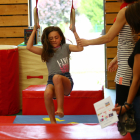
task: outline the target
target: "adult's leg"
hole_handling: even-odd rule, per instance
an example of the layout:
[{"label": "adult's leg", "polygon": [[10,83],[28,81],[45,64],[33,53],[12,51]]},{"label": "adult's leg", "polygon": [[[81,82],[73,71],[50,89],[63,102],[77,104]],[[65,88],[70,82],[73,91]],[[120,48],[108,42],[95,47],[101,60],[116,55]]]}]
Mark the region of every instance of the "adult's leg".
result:
[{"label": "adult's leg", "polygon": [[63,106],[64,102],[64,95],[68,95],[70,93],[71,89],[71,83],[70,81],[67,77],[57,74],[53,76],[53,80],[55,92],[56,97],[57,101],[57,111],[54,113],[57,115],[59,115],[59,117],[63,117],[64,115],[64,110]]},{"label": "adult's leg", "polygon": [[[120,85],[116,84],[116,103],[118,103],[120,105],[124,105],[124,104],[127,100],[128,95],[129,91],[129,86]],[[118,127],[118,131],[119,131],[121,135],[124,135],[128,133],[126,132],[125,129],[122,124],[121,119],[122,121],[121,116],[117,116],[119,117],[119,121],[117,125]]]},{"label": "adult's leg", "polygon": [[131,133],[132,140],[140,140],[140,96],[139,96],[135,98],[133,102],[134,109],[135,111],[134,118],[136,122],[136,128],[135,132]]},{"label": "adult's leg", "polygon": [[50,84],[48,85],[47,86],[44,93],[45,106],[47,110],[48,114],[50,118],[50,122],[53,124],[54,123],[56,123],[55,116],[55,112],[53,100],[54,96],[55,96],[54,91],[54,86]]},{"label": "adult's leg", "polygon": [[116,84],[116,105],[118,103],[120,105],[124,105],[124,104],[127,100],[128,95],[130,86],[127,86]]}]

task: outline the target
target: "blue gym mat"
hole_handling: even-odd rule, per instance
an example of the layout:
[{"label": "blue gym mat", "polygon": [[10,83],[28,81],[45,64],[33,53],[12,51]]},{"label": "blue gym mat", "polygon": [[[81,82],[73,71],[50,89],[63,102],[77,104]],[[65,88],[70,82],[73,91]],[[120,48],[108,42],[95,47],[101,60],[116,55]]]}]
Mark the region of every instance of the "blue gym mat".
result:
[{"label": "blue gym mat", "polygon": [[[58,124],[63,124],[61,123],[65,124],[78,123],[98,123],[98,120],[97,115],[66,115],[62,118],[58,118],[60,117],[56,116],[56,120]],[[50,122],[49,116],[47,115],[17,115],[13,123],[16,124],[49,124]]]}]

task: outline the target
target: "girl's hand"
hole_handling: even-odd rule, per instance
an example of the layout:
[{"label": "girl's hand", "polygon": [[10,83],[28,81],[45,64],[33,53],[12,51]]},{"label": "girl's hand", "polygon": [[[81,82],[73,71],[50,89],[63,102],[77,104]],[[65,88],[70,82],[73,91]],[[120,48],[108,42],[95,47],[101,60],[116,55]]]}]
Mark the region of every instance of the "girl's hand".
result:
[{"label": "girl's hand", "polygon": [[80,38],[77,38],[77,45],[81,46],[82,48],[83,46]]},{"label": "girl's hand", "polygon": [[37,31],[38,28],[39,30],[40,28],[40,26],[38,22],[37,25],[37,29],[36,28],[34,25],[34,30]]}]

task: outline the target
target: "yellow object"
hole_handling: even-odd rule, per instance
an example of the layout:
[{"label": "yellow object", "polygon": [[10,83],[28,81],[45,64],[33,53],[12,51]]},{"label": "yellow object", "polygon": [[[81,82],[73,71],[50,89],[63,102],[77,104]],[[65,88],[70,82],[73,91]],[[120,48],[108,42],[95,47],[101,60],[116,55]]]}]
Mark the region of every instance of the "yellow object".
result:
[{"label": "yellow object", "polygon": [[[56,117],[56,121],[61,122],[66,120],[61,120],[57,118]],[[50,118],[43,118],[43,120],[48,121],[50,121]]]}]

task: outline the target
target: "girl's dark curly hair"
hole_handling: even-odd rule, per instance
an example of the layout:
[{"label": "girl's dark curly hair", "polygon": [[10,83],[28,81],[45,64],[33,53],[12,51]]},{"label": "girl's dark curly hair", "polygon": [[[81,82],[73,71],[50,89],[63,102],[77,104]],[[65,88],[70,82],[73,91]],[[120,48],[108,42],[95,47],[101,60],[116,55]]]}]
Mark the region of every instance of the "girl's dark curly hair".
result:
[{"label": "girl's dark curly hair", "polygon": [[43,50],[41,56],[42,61],[46,62],[44,61],[48,62],[51,57],[53,57],[53,56],[55,52],[55,49],[54,51],[53,47],[49,42],[48,37],[49,33],[53,31],[57,31],[62,38],[61,42],[61,46],[62,45],[66,43],[64,35],[60,28],[56,26],[48,26],[50,27],[46,27],[43,31],[42,37],[41,38],[41,42],[43,46]]},{"label": "girl's dark curly hair", "polygon": [[132,29],[136,34],[140,32],[140,2],[136,2],[138,3],[135,3],[131,5],[126,9],[125,13],[125,17],[127,22],[130,26]]}]

